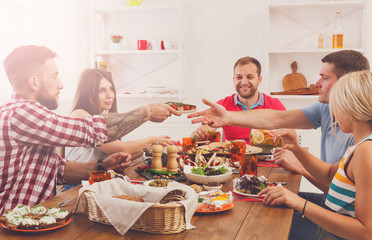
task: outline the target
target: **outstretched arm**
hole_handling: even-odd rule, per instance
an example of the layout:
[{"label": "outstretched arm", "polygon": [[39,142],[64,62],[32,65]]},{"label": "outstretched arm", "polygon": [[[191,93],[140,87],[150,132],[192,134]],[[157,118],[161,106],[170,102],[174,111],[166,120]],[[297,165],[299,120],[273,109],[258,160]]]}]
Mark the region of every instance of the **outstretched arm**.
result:
[{"label": "outstretched arm", "polygon": [[264,129],[292,128],[305,129],[310,129],[314,127],[310,121],[306,117],[302,110],[298,109],[294,110],[284,111],[269,109],[258,109],[247,111],[226,111],[224,107],[216,103],[211,102],[203,98],[203,102],[210,107],[209,109],[194,113],[188,115],[188,118],[194,118],[191,123],[201,123],[216,128],[228,125],[251,128]]},{"label": "outstretched arm", "polygon": [[[81,182],[81,180],[87,180],[89,177],[89,172],[96,171],[97,169],[97,161],[90,161],[85,163],[72,161],[68,161],[66,164],[63,175],[64,179],[67,184],[73,184]],[[102,161],[103,166],[106,170],[110,170],[110,169],[118,171],[123,171],[130,163],[131,159],[131,155],[123,152],[119,152],[111,155]]]},{"label": "outstretched arm", "polygon": [[141,125],[145,122],[149,120],[153,122],[162,122],[168,118],[172,114],[179,116],[182,114],[167,104],[161,103],[155,103],[144,107],[141,107],[132,111],[126,113],[116,114],[112,113],[103,115],[106,121],[108,140],[110,142],[114,140],[119,139]]}]

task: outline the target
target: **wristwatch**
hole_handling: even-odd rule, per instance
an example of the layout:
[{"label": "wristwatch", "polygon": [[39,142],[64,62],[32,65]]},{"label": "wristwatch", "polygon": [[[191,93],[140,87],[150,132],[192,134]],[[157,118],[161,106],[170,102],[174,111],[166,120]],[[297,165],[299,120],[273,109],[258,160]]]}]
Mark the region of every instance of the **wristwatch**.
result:
[{"label": "wristwatch", "polygon": [[104,159],[99,159],[97,162],[97,168],[96,166],[97,170],[102,171],[104,171],[105,170],[102,163]]}]

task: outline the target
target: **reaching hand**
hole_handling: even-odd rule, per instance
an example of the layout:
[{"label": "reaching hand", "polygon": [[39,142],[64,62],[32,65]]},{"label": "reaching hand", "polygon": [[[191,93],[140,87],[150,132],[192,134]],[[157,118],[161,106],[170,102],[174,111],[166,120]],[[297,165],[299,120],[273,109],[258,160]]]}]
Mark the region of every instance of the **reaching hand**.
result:
[{"label": "reaching hand", "polygon": [[214,131],[215,129],[216,128],[212,128],[206,125],[202,125],[198,127],[191,135],[192,137],[195,136],[196,136],[197,141],[203,141],[208,140],[208,131]]},{"label": "reaching hand", "polygon": [[167,136],[151,136],[153,137],[148,137],[149,141],[150,139],[151,145],[159,144],[163,146],[171,145],[172,144],[171,137]]},{"label": "reaching hand", "polygon": [[296,194],[281,186],[277,186],[273,187],[268,187],[262,190],[259,194],[259,196],[263,196],[264,194],[264,199],[263,204],[272,206],[278,204],[284,204],[291,208],[295,208],[295,206],[299,206],[304,199],[303,199]]},{"label": "reaching hand", "polygon": [[104,168],[108,170],[112,169],[113,170],[122,171],[127,167],[128,167],[131,161],[132,155],[124,152],[117,152],[119,153],[115,153],[106,158],[102,163]]},{"label": "reaching hand", "polygon": [[176,110],[169,105],[164,103],[152,103],[154,104],[149,104],[146,108],[148,112],[148,116],[150,121],[155,122],[162,122],[172,115],[173,114],[179,116],[182,114]]},{"label": "reaching hand", "polygon": [[190,118],[199,117],[197,118],[192,120],[192,123],[200,123],[200,122],[205,125],[209,125],[211,127],[216,128],[221,127],[228,124],[227,123],[228,119],[227,118],[227,113],[228,113],[224,107],[222,105],[208,101],[207,99],[202,99],[203,103],[211,107],[211,108],[208,109],[203,111],[193,113],[188,115],[187,117]]},{"label": "reaching hand", "polygon": [[283,166],[286,170],[293,172],[291,173],[296,173],[303,174],[304,169],[302,165],[296,157],[290,150],[279,147],[276,147],[273,156],[273,158],[276,164]]},{"label": "reaching hand", "polygon": [[283,142],[283,147],[284,149],[288,149],[292,151],[300,147],[298,143],[298,139],[295,130],[291,129],[280,129],[276,131],[274,135],[274,139],[281,137]]}]

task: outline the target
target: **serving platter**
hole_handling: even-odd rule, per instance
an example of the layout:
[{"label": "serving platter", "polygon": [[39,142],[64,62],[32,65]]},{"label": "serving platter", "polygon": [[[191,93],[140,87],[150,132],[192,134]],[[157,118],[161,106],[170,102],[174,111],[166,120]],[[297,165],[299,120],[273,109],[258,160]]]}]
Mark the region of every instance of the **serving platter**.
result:
[{"label": "serving platter", "polygon": [[[212,153],[217,152],[217,155],[231,156],[231,152],[229,150],[229,145],[232,143],[228,142],[214,142],[207,145],[203,145],[198,147],[198,149],[203,149]],[[249,145],[246,145],[246,149],[245,153],[248,154],[258,154],[262,152],[262,148]],[[221,148],[221,151],[214,151],[214,149],[218,149],[216,148]],[[225,151],[222,151],[222,149],[225,149]]]},{"label": "serving platter", "polygon": [[67,225],[71,222],[71,216],[64,224],[60,225],[47,228],[38,229],[32,230],[16,229],[12,229],[7,227],[4,223],[1,223],[1,225],[2,227],[11,231],[20,232],[33,232],[31,233],[38,232],[42,232],[49,231],[61,228]]}]

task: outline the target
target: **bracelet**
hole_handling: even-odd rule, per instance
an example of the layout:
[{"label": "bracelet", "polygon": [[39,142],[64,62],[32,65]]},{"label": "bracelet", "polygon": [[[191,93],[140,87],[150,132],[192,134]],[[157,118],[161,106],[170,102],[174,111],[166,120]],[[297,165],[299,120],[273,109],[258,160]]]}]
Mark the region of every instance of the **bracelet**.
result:
[{"label": "bracelet", "polygon": [[102,163],[104,159],[99,159],[97,162],[97,167],[96,165],[97,170],[102,171],[104,171],[105,170],[103,166],[103,163]]},{"label": "bracelet", "polygon": [[305,215],[305,211],[306,205],[308,201],[306,199],[302,212],[302,216],[300,217],[304,218],[305,217],[304,213]]}]

